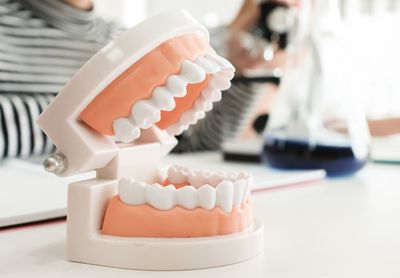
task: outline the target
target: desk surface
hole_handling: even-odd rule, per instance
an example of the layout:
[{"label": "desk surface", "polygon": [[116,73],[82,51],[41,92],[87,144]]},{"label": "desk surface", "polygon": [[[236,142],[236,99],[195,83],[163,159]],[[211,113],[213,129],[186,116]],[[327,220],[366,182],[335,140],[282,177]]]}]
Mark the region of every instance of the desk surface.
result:
[{"label": "desk surface", "polygon": [[294,277],[298,278],[325,277],[386,277],[400,277],[400,167],[395,165],[384,165],[372,164],[354,177],[327,180],[309,185],[272,190],[254,194],[255,214],[264,222],[265,228],[264,254],[250,261],[230,266],[194,271],[168,272],[148,272],[109,268],[69,262],[65,260],[65,223],[63,222],[0,231],[0,277],[143,277],[229,277]]}]

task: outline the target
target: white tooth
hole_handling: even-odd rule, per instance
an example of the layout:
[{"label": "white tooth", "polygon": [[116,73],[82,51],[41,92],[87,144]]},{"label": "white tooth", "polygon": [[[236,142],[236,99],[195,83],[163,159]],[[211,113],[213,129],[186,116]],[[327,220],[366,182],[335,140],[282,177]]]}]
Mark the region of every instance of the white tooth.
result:
[{"label": "white tooth", "polygon": [[239,172],[238,177],[240,179],[248,179],[250,177],[249,173],[242,171],[244,172]]},{"label": "white tooth", "polygon": [[167,133],[173,136],[178,135],[179,135],[185,130],[185,126],[181,125],[183,124],[177,123],[170,126],[166,129]]},{"label": "white tooth", "polygon": [[223,91],[229,89],[231,85],[231,84],[230,80],[226,79],[225,77],[219,76],[214,76],[209,82],[209,86],[212,88]]},{"label": "white tooth", "polygon": [[154,90],[153,94],[153,98],[157,106],[160,110],[169,111],[170,111],[174,109],[176,105],[174,99],[169,90],[164,87],[158,87]]},{"label": "white tooth", "polygon": [[195,61],[196,64],[203,68],[206,72],[211,74],[219,72],[222,69],[216,63],[202,56],[198,56]]},{"label": "white tooth", "polygon": [[190,83],[198,83],[203,81],[206,77],[204,70],[199,66],[192,62],[187,60],[182,61],[182,66],[180,75],[185,77],[185,81],[186,80]]},{"label": "white tooth", "polygon": [[195,112],[196,121],[194,122],[197,123],[197,121],[204,118],[206,114],[205,113],[204,111],[199,111]]},{"label": "white tooth", "polygon": [[141,128],[147,129],[148,128],[152,125],[160,120],[160,110],[155,107],[148,101],[138,101],[133,105],[131,113],[136,124]]},{"label": "white tooth", "polygon": [[227,213],[231,212],[233,203],[233,183],[230,181],[225,180],[219,183],[216,188],[216,204],[221,207],[221,209],[225,211]]},{"label": "white tooth", "polygon": [[218,184],[225,179],[225,174],[221,172],[217,172],[219,173],[214,173],[209,176],[208,180],[209,184],[215,187]]},{"label": "white tooth", "polygon": [[143,182],[137,182],[133,180],[123,179],[121,179],[118,185],[118,188],[119,196],[122,202],[129,205],[140,205],[146,203],[145,190],[146,184]]},{"label": "white tooth", "polygon": [[189,209],[193,209],[197,207],[198,206],[197,191],[194,187],[190,186],[185,186],[177,190],[177,204],[178,204],[185,208]]},{"label": "white tooth", "polygon": [[206,184],[207,180],[204,176],[199,173],[195,173],[191,172],[193,173],[189,173],[187,177],[189,185],[191,185],[195,187],[196,188],[198,188]]},{"label": "white tooth", "polygon": [[222,68],[229,68],[233,70],[235,69],[231,63],[229,61],[222,57],[217,54],[212,53],[208,53],[204,56],[212,61],[216,63]]},{"label": "white tooth", "polygon": [[227,79],[230,80],[232,80],[235,74],[234,71],[230,70],[231,69],[227,69],[222,71],[218,74],[218,75],[222,76]]},{"label": "white tooth", "polygon": [[174,186],[173,185],[169,185],[164,187],[159,184],[153,184],[151,185],[147,185],[145,189],[145,194],[148,205],[149,204],[155,208],[161,210],[168,210],[172,208],[176,205],[176,190]]},{"label": "white tooth", "polygon": [[215,188],[207,184],[202,186],[198,189],[197,195],[198,197],[199,206],[207,210],[210,210],[214,208],[215,207],[216,199],[216,192]]},{"label": "white tooth", "polygon": [[238,179],[238,174],[236,173],[230,173],[228,174],[227,175],[227,179],[228,179],[234,182],[234,181]]},{"label": "white tooth", "polygon": [[186,183],[187,181],[187,179],[185,173],[180,169],[176,166],[171,166],[168,170],[168,179],[171,183],[178,184]]},{"label": "white tooth", "polygon": [[168,77],[166,84],[166,86],[174,97],[182,97],[186,95],[186,88],[187,84],[183,79],[176,75],[172,75]]},{"label": "white tooth", "polygon": [[119,118],[113,121],[113,129],[115,133],[116,140],[124,143],[128,143],[131,142],[136,139],[140,136],[140,129],[134,125],[133,125],[129,119],[125,118]]},{"label": "white tooth", "polygon": [[244,199],[245,198],[245,194],[247,187],[247,180],[243,179],[241,179],[234,182],[234,189],[233,202],[233,206],[236,207],[240,207],[240,205]]},{"label": "white tooth", "polygon": [[196,123],[197,120],[196,115],[196,111],[194,111],[191,109],[189,109],[181,114],[179,121],[182,125],[190,125]]},{"label": "white tooth", "polygon": [[210,86],[209,86],[202,91],[202,95],[204,98],[213,102],[217,102],[221,100],[222,96],[222,94],[220,90],[213,88]]},{"label": "white tooth", "polygon": [[202,96],[198,98],[195,103],[195,106],[198,111],[202,111],[207,112],[211,110],[213,106],[212,102],[204,97],[205,96]]}]

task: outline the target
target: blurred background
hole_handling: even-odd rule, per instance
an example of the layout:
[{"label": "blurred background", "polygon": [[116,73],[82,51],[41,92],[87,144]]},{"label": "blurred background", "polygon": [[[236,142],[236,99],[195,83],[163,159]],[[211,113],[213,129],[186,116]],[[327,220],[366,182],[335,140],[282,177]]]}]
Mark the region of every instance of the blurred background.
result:
[{"label": "blurred background", "polygon": [[[343,26],[341,30],[347,39],[348,51],[352,53],[352,64],[355,79],[360,80],[359,87],[360,98],[359,103],[365,107],[367,115],[372,118],[377,118],[400,115],[400,81],[398,74],[400,38],[397,34],[400,26],[400,0],[342,0],[338,2]],[[187,9],[198,20],[210,28],[229,23],[236,16],[243,0],[230,0],[228,6],[226,1],[202,0],[200,6],[197,0],[137,0],[133,1],[127,0],[116,0],[112,1],[94,0],[96,12],[105,18],[114,20],[127,27],[134,25],[147,17],[164,11],[176,9]]]}]

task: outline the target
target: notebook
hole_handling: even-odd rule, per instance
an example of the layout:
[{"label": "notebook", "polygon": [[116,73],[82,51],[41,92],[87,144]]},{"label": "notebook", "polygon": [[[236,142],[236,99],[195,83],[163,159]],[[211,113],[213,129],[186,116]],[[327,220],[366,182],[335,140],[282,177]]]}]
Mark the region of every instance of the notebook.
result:
[{"label": "notebook", "polygon": [[[92,178],[96,175],[93,172],[66,178],[60,178],[52,174],[46,173],[40,164],[27,161],[15,160],[8,160],[0,164],[0,227],[4,227],[62,217],[66,215],[67,195],[68,184],[74,181]],[[162,160],[165,165],[176,164],[189,167],[195,170],[222,171],[248,171],[254,176],[253,192],[255,192],[271,188],[309,182],[323,179],[326,176],[324,170],[306,171],[295,171],[291,172],[283,171],[276,171],[260,165],[245,163],[241,163],[223,162],[222,155],[215,153],[195,153],[197,154],[170,155]]]}]

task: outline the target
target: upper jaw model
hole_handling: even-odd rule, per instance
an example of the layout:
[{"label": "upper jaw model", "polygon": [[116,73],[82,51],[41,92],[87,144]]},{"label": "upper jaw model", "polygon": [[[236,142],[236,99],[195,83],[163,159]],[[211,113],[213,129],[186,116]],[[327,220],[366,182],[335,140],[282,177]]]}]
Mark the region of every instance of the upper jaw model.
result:
[{"label": "upper jaw model", "polygon": [[149,19],[127,31],[100,51],[82,67],[39,118],[38,123],[57,146],[57,153],[45,161],[46,169],[63,177],[95,169],[97,174],[95,179],[74,183],[69,186],[67,224],[68,258],[74,261],[134,269],[170,270],[204,268],[234,263],[252,258],[262,250],[262,226],[252,215],[250,191],[251,176],[245,172],[233,173],[208,173],[174,165],[161,170],[161,159],[177,144],[175,137],[202,118],[221,97],[221,91],[228,89],[235,70],[228,61],[216,54],[209,44],[208,32],[184,11],[164,13]]}]

